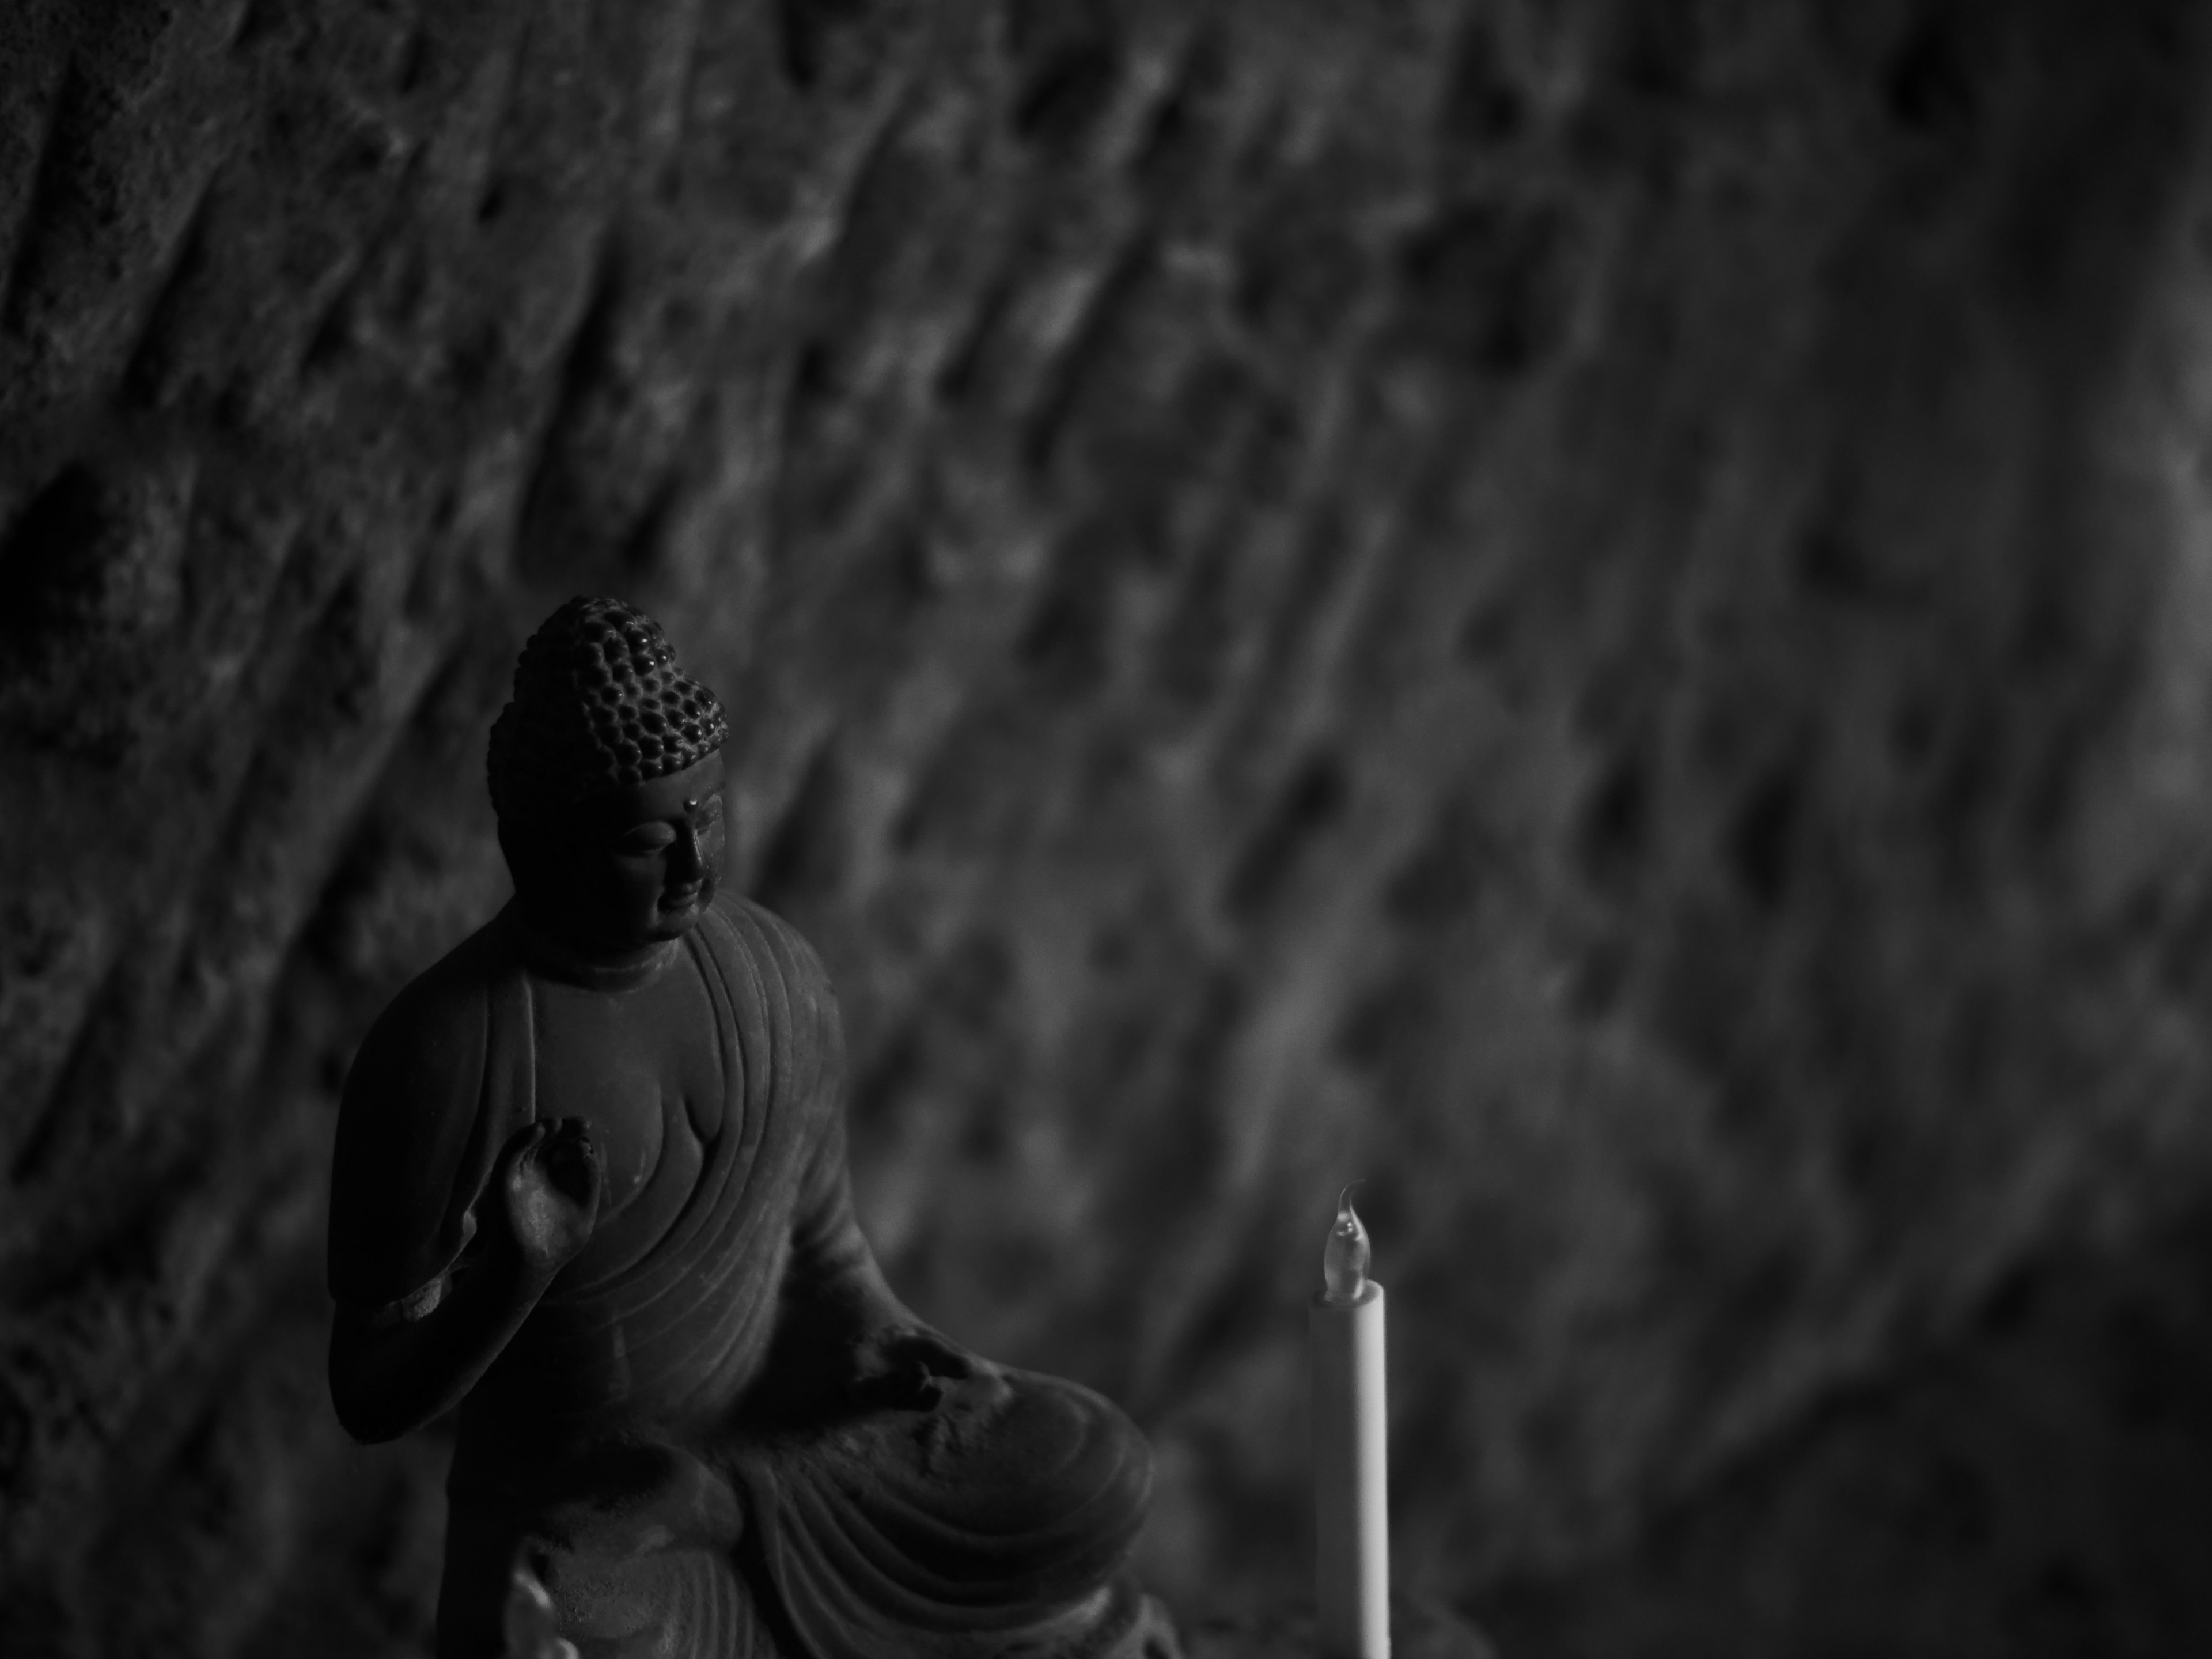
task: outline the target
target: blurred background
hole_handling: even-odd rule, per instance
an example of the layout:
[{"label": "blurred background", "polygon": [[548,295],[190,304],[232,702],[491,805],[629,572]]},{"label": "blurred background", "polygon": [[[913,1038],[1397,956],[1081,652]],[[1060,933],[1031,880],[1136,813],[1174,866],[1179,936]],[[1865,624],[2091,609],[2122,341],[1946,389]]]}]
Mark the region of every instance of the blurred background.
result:
[{"label": "blurred background", "polygon": [[434,1604],[447,1439],[354,1449],[326,1405],[322,1241],[335,1099],[355,1043],[387,997],[504,901],[482,757],[523,636],[574,592],[642,604],[731,709],[734,878],[816,942],[843,998],[858,1201],[894,1285],[970,1346],[1105,1390],[1152,1436],[1160,1480],[1141,1565],[1183,1617],[1284,1606],[1309,1592],[1303,1311],[1336,1187],[1356,1176],[1389,1293],[1397,1577],[1483,1624],[1510,1659],[1652,1654],[2175,1655],[2212,1644],[2212,15],[2167,0],[9,0],[0,40],[0,1630],[14,1656],[420,1656]]}]

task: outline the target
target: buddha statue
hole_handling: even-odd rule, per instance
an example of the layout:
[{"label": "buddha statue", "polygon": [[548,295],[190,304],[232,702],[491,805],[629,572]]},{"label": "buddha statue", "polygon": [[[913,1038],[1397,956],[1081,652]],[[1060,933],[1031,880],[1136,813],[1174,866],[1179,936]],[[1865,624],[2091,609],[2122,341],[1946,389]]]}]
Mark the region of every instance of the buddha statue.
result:
[{"label": "buddha statue", "polygon": [[515,896],[495,918],[403,989],[367,1036],[347,1079],[335,1146],[329,1241],[331,1398],[344,1428],[364,1443],[393,1439],[458,1407],[437,1643],[441,1659],[505,1654],[518,1583],[557,1632],[538,1651],[681,1659],[1133,1658],[1175,1651],[1172,1632],[1125,1571],[1152,1479],[1146,1443],[1115,1407],[1074,1383],[989,1363],[923,1323],[892,1294],[855,1220],[847,1170],[839,1011],[823,965],[788,924],[721,887],[723,714],[713,694],[683,674],[654,623],[615,600],[580,598],[560,608],[527,642],[489,745],[489,782]]}]

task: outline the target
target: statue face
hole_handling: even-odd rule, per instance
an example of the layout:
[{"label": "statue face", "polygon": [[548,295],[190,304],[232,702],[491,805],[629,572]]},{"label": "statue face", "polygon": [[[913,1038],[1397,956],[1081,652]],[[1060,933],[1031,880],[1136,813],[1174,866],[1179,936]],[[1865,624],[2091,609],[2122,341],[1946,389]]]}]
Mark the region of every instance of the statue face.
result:
[{"label": "statue face", "polygon": [[532,925],[574,945],[604,952],[628,952],[678,937],[696,923],[713,901],[720,878],[724,846],[721,757],[718,750],[684,770],[594,799],[554,836],[534,837],[526,851],[508,841],[510,862]]}]

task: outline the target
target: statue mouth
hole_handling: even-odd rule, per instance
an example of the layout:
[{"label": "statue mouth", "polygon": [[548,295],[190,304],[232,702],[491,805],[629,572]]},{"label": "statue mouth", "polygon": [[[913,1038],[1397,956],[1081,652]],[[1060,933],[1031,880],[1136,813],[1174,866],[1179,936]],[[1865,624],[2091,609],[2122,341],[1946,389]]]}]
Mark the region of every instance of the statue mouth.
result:
[{"label": "statue mouth", "polygon": [[700,900],[704,891],[704,883],[694,883],[683,887],[665,890],[659,907],[665,912],[693,908]]}]

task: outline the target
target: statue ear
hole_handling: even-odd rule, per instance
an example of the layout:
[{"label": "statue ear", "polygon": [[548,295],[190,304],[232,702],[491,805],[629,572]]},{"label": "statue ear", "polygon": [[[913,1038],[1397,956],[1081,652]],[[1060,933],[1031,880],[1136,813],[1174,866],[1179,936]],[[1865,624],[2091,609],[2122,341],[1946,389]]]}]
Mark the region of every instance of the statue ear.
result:
[{"label": "statue ear", "polygon": [[518,894],[546,889],[554,878],[558,854],[553,840],[541,827],[527,825],[502,816],[496,825],[499,842]]}]

